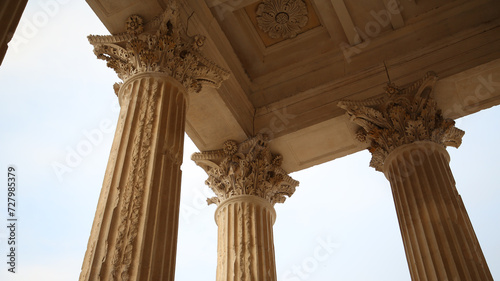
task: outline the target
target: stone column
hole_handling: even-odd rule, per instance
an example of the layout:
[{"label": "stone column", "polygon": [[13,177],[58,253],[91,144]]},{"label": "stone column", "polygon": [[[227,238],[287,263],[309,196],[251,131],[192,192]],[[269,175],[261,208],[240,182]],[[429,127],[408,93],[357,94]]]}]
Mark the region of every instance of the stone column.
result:
[{"label": "stone column", "polygon": [[[3,60],[8,48],[8,44],[13,37],[27,3],[27,0],[4,0],[0,2],[0,22],[2,23],[2,27],[0,30],[0,65],[2,64]],[[19,42],[13,42],[10,44],[19,44],[20,40],[18,38]]]},{"label": "stone column", "polygon": [[341,101],[338,106],[346,109],[352,120],[362,127],[357,135],[359,140],[370,142],[369,149],[373,156],[370,165],[379,171],[383,171],[390,182],[406,254],[412,280],[440,281],[447,280],[467,281],[493,280],[461,198],[457,191],[449,163],[449,156],[445,147],[450,146],[459,147],[464,132],[454,127],[454,121],[443,117],[431,95],[434,83],[438,78],[432,73],[428,73],[424,78],[403,90],[391,85],[387,88],[387,95],[381,98],[362,101]]},{"label": "stone column", "polygon": [[140,16],[131,16],[127,22],[127,33],[110,36],[88,36],[98,58],[106,60],[109,67],[114,69],[123,82],[115,85],[121,108],[118,124],[92,229],[79,281],[129,280],[133,281],[174,280],[180,195],[181,169],[188,92],[199,92],[204,82],[216,87],[226,77],[226,73],[201,56],[199,49],[204,43],[201,37],[186,37],[178,19],[178,10],[172,5],[154,21],[144,25]]},{"label": "stone column", "polygon": [[216,197],[207,200],[209,204],[214,203],[218,205],[215,214],[215,220],[218,226],[218,256],[216,281],[277,281],[273,237],[273,225],[276,218],[274,203],[283,203],[286,195],[291,197],[299,183],[288,176],[281,166],[282,159],[280,155],[272,154],[268,149],[266,137],[261,135],[240,144],[233,141],[226,141],[222,150],[197,153],[193,154],[192,159],[208,173],[209,177],[205,183],[215,192]]}]

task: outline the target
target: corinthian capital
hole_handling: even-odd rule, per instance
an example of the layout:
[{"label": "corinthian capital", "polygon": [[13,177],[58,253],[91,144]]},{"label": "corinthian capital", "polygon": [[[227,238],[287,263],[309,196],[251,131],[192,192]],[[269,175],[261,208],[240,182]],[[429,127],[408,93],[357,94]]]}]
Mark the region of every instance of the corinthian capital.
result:
[{"label": "corinthian capital", "polygon": [[358,140],[370,142],[369,150],[372,154],[371,166],[377,170],[381,171],[385,159],[389,153],[399,146],[417,141],[432,141],[444,146],[459,147],[464,132],[456,128],[454,120],[443,118],[442,114],[432,96],[433,87],[438,77],[433,73],[427,73],[425,77],[404,89],[397,88],[393,83],[386,88],[386,95],[380,98],[357,101],[339,101],[338,106],[346,110],[352,121],[361,127],[357,134]]},{"label": "corinthian capital", "polygon": [[222,81],[228,78],[228,72],[219,67],[200,53],[205,39],[202,35],[188,36],[179,19],[179,13],[175,1],[171,1],[164,12],[147,24],[143,24],[143,19],[137,15],[130,16],[126,22],[126,33],[106,36],[92,35],[88,36],[89,41],[94,47],[94,52],[98,58],[107,61],[107,66],[114,69],[120,78],[124,81],[136,74],[144,72],[164,72],[178,81],[189,91],[199,92],[204,83],[214,87],[219,87]]},{"label": "corinthian capital", "polygon": [[223,149],[212,151],[202,152],[193,154],[191,158],[198,165],[204,169],[209,176],[205,183],[215,192],[216,196],[207,200],[209,204],[214,203],[218,205],[223,201],[237,195],[254,195],[268,200],[271,204],[282,203],[286,200],[285,196],[290,197],[295,191],[296,186],[300,183],[290,177],[281,167],[282,155],[271,153],[268,147],[268,141],[266,136],[259,135],[240,144],[230,140],[225,142]]}]

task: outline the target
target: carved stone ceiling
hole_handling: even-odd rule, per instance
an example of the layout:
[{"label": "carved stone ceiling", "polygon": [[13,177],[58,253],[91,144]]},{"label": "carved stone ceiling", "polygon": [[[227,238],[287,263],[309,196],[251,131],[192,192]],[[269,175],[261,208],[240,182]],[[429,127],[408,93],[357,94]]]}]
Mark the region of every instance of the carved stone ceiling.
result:
[{"label": "carved stone ceiling", "polygon": [[[454,10],[453,16],[464,12],[457,8],[464,5],[466,1],[439,0],[435,1],[357,0],[246,0],[205,0],[243,66],[245,74],[249,80],[247,94],[254,106],[258,108],[272,104],[283,99],[330,82],[347,77],[354,73],[382,65],[394,58],[425,47],[429,43],[463,30],[463,24],[455,24],[454,20],[461,21],[460,17],[447,19],[445,11]],[[418,69],[415,78],[424,74],[428,69]],[[492,18],[492,13],[486,11],[481,14],[490,14],[484,18]]]},{"label": "carved stone ceiling", "polygon": [[[224,0],[178,0],[182,21],[189,26],[188,34],[203,34],[208,38],[203,50],[207,56],[231,72],[231,76],[218,90],[208,89],[191,97],[186,129],[188,134],[200,150],[218,149],[227,138],[241,141],[258,133],[268,133],[275,140],[270,144],[284,156],[283,167],[290,172],[302,169],[358,151],[366,146],[355,141],[352,133],[357,129],[348,120],[337,104],[340,99],[363,99],[380,95],[389,79],[401,87],[421,78],[429,71],[435,71],[441,80],[436,84],[436,100],[448,117],[457,118],[500,103],[500,90],[471,106],[467,102],[467,95],[460,86],[466,81],[473,84],[475,72],[500,76],[500,0]],[[123,32],[125,19],[132,14],[141,15],[147,22],[160,13],[168,0],[86,0],[112,34]]]}]

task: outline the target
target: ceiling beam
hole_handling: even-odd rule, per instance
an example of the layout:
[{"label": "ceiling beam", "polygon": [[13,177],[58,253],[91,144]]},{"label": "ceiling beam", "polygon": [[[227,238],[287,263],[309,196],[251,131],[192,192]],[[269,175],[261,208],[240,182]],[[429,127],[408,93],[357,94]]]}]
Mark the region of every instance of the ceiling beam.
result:
[{"label": "ceiling beam", "polygon": [[394,30],[404,27],[405,24],[401,13],[401,9],[399,7],[399,1],[395,0],[383,0],[384,5],[390,16],[390,18],[391,24]]},{"label": "ceiling beam", "polygon": [[207,5],[209,8],[213,8],[219,6],[221,6],[221,8],[225,7],[231,9],[232,9],[232,11],[242,8],[251,4],[257,1],[258,0],[206,0]]},{"label": "ceiling beam", "polygon": [[342,26],[346,36],[348,40],[351,45],[356,45],[361,43],[361,38],[355,28],[354,24],[350,15],[347,9],[343,0],[331,0],[331,2],[337,15]]}]

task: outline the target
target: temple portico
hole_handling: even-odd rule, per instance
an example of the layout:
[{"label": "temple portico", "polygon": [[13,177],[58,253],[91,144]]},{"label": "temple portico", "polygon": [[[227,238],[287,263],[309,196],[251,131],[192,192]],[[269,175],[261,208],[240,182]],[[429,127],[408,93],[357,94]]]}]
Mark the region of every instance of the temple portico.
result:
[{"label": "temple portico", "polygon": [[[215,195],[206,201],[214,205],[217,251],[212,254],[217,274],[206,278],[221,281],[283,281],[277,268],[276,242],[283,239],[283,233],[274,232],[281,221],[275,221],[288,211],[277,206],[288,206],[305,190],[312,189],[293,174],[367,149],[371,154],[370,165],[392,193],[394,222],[396,217],[411,279],[415,281],[492,281],[493,277],[473,225],[459,191],[450,164],[447,147],[458,148],[468,140],[454,120],[500,104],[500,0],[459,1],[318,0],[86,0],[110,35],[89,35],[88,40],[96,57],[116,72],[120,82],[109,86],[110,95],[114,90],[120,105],[120,113],[79,281],[174,281],[177,253],[184,136],[192,140],[198,151],[190,157],[207,175],[206,181],[197,183]],[[1,31],[0,62],[26,4],[26,0],[1,3],[0,21],[6,25]],[[337,184],[335,171],[329,171],[317,180],[315,197],[299,206],[323,211],[328,203],[321,193],[330,188],[348,188]],[[326,239],[329,248],[311,247],[312,255],[324,260],[332,254],[333,241]],[[307,269],[320,268],[316,258],[304,259]],[[318,218],[328,225],[332,212],[318,213]],[[292,222],[298,230],[308,217]],[[307,280],[303,270],[293,280]],[[354,165],[351,169],[354,176],[361,167]]]},{"label": "temple portico", "polygon": [[[371,167],[385,175],[391,187],[403,243],[412,280],[493,280],[465,207],[455,187],[446,146],[460,147],[464,132],[454,126],[454,120],[500,102],[500,91],[490,91],[496,86],[491,77],[500,73],[500,53],[488,51],[488,41],[500,33],[484,34],[500,27],[496,14],[483,8],[489,3],[457,4],[451,17],[444,6],[427,21],[413,24],[411,14],[426,13],[410,5],[394,7],[387,0],[370,14],[382,17],[384,4],[393,14],[384,34],[371,33],[372,40],[352,25],[358,20],[347,1],[332,1],[332,5],[307,0],[285,1],[240,1],[231,5],[216,2],[170,1],[126,6],[121,13],[111,13],[96,0],[89,3],[113,35],[88,37],[98,59],[104,59],[123,81],[113,86],[121,104],[120,116],[104,182],[81,273],[80,280],[174,280],[179,212],[184,132],[189,135],[201,152],[193,154],[192,160],[208,174],[206,184],[216,195],[207,202],[217,205],[214,216],[218,228],[216,281],[277,281],[273,228],[277,216],[274,205],[293,195],[299,183],[287,174],[366,149],[372,153]],[[385,35],[405,32],[407,26],[429,36],[423,46],[416,35],[393,38]],[[470,14],[469,33],[463,34],[460,20]],[[446,20],[453,30],[444,30],[430,23]],[[381,53],[375,41],[384,41],[393,48]],[[476,39],[468,46],[477,53],[465,51],[460,42],[468,42],[472,35]],[[438,61],[429,57],[439,53],[444,57]],[[333,39],[341,49],[329,45]],[[467,56],[466,65],[460,58]],[[446,31],[455,37],[445,37]]]}]

